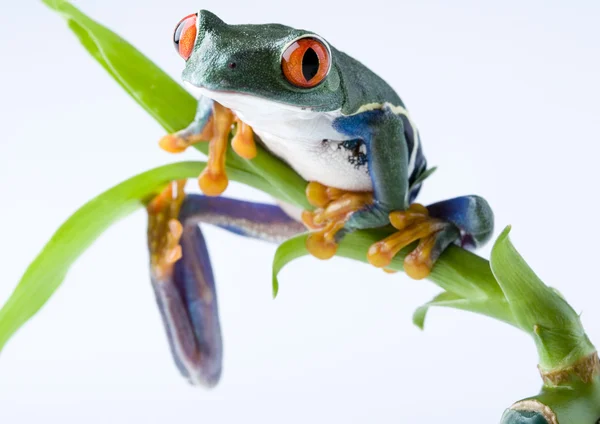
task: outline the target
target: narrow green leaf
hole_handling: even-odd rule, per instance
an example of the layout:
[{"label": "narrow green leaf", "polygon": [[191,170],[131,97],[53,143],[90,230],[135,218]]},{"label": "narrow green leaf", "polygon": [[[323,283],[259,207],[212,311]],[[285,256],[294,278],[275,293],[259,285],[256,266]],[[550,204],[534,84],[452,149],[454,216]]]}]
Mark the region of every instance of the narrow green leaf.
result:
[{"label": "narrow green leaf", "polygon": [[412,183],[411,188],[423,182],[433,174],[437,169],[437,167],[433,167],[428,169],[422,174]]},{"label": "narrow green leaf", "polygon": [[565,300],[552,289],[544,284],[537,276],[514,247],[509,238],[510,227],[507,227],[496,241],[491,254],[491,268],[503,291],[519,327],[534,337],[540,357],[540,365],[545,371],[559,369],[593,353],[595,349],[586,335],[578,315]]},{"label": "narrow green leaf", "polygon": [[290,239],[280,244],[277,249],[273,260],[272,273],[272,291],[274,299],[277,296],[279,289],[278,275],[285,265],[298,258],[308,254],[305,245],[307,234],[301,234]]},{"label": "narrow green leaf", "polygon": [[413,323],[423,330],[427,313],[430,307],[446,307],[468,311],[488,316],[515,326],[511,312],[505,299],[503,298],[491,298],[487,297],[479,299],[465,299],[453,293],[447,292],[442,292],[429,302],[418,308],[413,315]]},{"label": "narrow green leaf", "polygon": [[442,292],[435,297],[430,301],[416,309],[413,315],[413,323],[422,330],[424,329],[425,320],[429,309],[432,306],[437,306],[442,303],[455,300],[463,300],[463,298],[452,293],[446,292]]},{"label": "narrow green leaf", "polygon": [[185,89],[129,43],[107,28],[88,17],[67,1],[55,0],[42,0],[45,4],[63,16],[82,44],[91,54],[127,92],[131,96],[170,133],[186,127],[193,119],[197,102]]},{"label": "narrow green leaf", "polygon": [[60,285],[73,262],[113,223],[143,206],[143,202],[172,180],[192,177],[204,168],[204,162],[186,162],[161,167],[138,175],[112,188],[89,202],[72,215],[57,231],[35,260],[30,265],[12,294],[0,311],[0,350],[17,329],[38,311]]}]

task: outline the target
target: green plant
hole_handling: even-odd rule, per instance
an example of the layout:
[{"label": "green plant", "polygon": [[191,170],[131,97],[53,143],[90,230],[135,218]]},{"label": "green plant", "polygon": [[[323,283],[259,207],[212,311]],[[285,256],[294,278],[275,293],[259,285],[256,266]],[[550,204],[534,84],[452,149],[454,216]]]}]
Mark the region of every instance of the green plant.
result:
[{"label": "green plant", "polygon": [[[510,243],[508,227],[495,242],[490,262],[458,247],[452,247],[441,256],[429,279],[443,289],[442,293],[414,313],[414,323],[423,328],[428,309],[432,306],[450,307],[487,315],[512,325],[531,335],[538,349],[543,386],[538,395],[517,403],[504,414],[503,422],[560,423],[594,424],[600,417],[600,366],[596,350],[586,335],[577,314],[558,293],[541,282]],[[27,270],[12,295],[0,311],[0,349],[19,327],[34,315],[60,285],[72,263],[110,225],[145,204],[171,181],[196,177],[205,166],[205,162],[181,162],[151,170],[127,180],[100,195],[82,207],[63,224]],[[132,97],[169,132],[185,127],[194,115],[195,100],[178,84],[132,46],[113,32],[84,15],[68,2],[59,0],[43,0],[48,6],[63,15],[69,26],[87,50]],[[231,154],[227,160],[228,173],[231,178],[264,191],[272,196],[306,209],[310,208],[304,193],[306,182],[283,163],[266,151],[260,149],[257,157],[250,161]],[[365,262],[368,247],[383,236],[386,230],[356,232],[345,238],[338,251],[338,255]],[[290,261],[306,254],[304,234],[280,244],[274,259],[273,270],[273,294],[280,290],[276,275]],[[390,265],[391,269],[402,271],[403,251]],[[201,143],[194,146],[206,154],[206,145]]]}]

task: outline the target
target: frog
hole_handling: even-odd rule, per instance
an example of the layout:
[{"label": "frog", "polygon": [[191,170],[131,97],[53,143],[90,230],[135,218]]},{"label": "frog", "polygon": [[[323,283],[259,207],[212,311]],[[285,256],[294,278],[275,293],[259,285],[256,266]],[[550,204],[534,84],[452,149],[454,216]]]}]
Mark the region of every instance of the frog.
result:
[{"label": "frog", "polygon": [[[183,84],[198,100],[196,116],[188,126],[159,140],[161,147],[171,153],[183,152],[189,145],[210,140],[207,165],[198,180],[202,194],[185,194],[179,181],[159,196],[150,209],[149,246],[153,260],[152,282],[175,359],[181,372],[191,383],[211,387],[219,383],[222,367],[222,345],[214,279],[206,245],[198,223],[212,224],[238,234],[278,243],[294,235],[307,232],[306,248],[315,257],[326,260],[336,255],[338,246],[348,234],[362,229],[393,228],[391,234],[371,246],[366,254],[369,263],[385,270],[402,249],[414,246],[404,259],[404,271],[415,280],[427,277],[442,253],[452,244],[471,249],[481,246],[490,239],[494,229],[494,216],[488,201],[477,195],[460,196],[425,206],[415,202],[424,181],[432,172],[427,163],[420,134],[403,101],[387,82],[356,59],[338,50],[324,38],[314,32],[278,24],[228,24],[206,9],[183,18],[176,26],[172,42],[185,63],[182,75]],[[225,152],[232,133],[231,147],[242,158],[251,161],[257,154],[257,144],[281,160],[307,181],[306,196],[314,209],[301,211],[283,202],[274,205],[254,203],[220,196],[227,187]]]}]

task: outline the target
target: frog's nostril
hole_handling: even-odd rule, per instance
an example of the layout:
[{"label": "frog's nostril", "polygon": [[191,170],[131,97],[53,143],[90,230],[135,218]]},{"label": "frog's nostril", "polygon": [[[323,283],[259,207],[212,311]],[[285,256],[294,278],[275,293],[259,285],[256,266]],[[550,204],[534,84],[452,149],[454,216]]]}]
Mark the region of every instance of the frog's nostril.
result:
[{"label": "frog's nostril", "polygon": [[231,69],[235,69],[237,66],[238,65],[234,62],[230,62],[229,64],[228,62],[228,68]]}]

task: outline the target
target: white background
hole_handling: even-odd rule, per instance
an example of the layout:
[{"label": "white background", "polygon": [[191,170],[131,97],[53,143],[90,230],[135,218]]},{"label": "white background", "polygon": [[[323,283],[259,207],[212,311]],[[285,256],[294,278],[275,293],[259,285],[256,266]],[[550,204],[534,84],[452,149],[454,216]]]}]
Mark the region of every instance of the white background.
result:
[{"label": "white background", "polygon": [[[0,357],[0,423],[152,423],[203,422],[320,423],[497,422],[504,408],[539,389],[534,343],[517,330],[484,317],[447,309],[431,311],[424,333],[411,324],[412,311],[439,291],[430,281],[413,282],[402,274],[390,276],[362,264],[336,258],[326,263],[304,257],[283,270],[280,298],[271,300],[270,275],[273,246],[206,228],[218,284],[225,348],[224,376],[220,385],[211,391],[189,387],[173,365],[147,275],[144,212],[140,212],[111,228],[76,264],[55,296],[6,346]],[[513,241],[546,283],[558,287],[582,317],[590,337],[600,344],[597,210],[600,74],[600,3],[591,1],[533,1],[474,2],[464,1],[326,2],[147,0],[77,1],[82,9],[119,32],[177,79],[184,64],[171,47],[172,30],[180,18],[203,7],[232,23],[278,22],[314,30],[379,73],[399,91],[421,130],[428,162],[440,169],[425,185],[420,200],[425,203],[466,193],[484,194],[497,212],[497,234],[506,224],[513,224]],[[89,198],[135,173],[179,158],[161,152],[156,144],[164,131],[83,51],[62,20],[38,2],[15,1],[3,5],[0,20],[0,123],[0,226],[0,301],[7,299],[26,267],[62,221]],[[267,197],[244,186],[232,185],[227,195],[268,201]],[[198,158],[191,150],[184,158]]]}]

